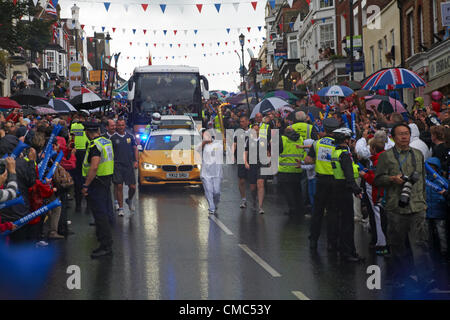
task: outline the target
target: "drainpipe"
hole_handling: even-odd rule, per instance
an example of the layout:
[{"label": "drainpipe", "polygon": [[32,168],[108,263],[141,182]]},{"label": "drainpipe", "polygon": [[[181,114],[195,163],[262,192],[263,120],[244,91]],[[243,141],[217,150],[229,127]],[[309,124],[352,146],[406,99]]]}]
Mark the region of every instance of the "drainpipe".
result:
[{"label": "drainpipe", "polygon": [[405,65],[404,57],[403,40],[403,17],[402,11],[403,7],[403,2],[402,0],[398,0],[397,3],[398,8],[400,12],[399,17],[400,15],[400,46],[399,44],[400,50],[400,59],[401,63],[400,67],[404,67]]}]

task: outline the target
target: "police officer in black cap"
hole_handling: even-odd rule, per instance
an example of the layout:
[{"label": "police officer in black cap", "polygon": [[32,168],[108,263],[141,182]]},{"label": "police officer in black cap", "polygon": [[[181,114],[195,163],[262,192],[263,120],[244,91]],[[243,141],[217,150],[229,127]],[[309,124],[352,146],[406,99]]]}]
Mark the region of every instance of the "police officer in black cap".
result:
[{"label": "police officer in black cap", "polygon": [[[331,200],[331,196],[334,191],[334,186],[335,184],[331,162],[331,155],[335,149],[335,145],[333,137],[333,131],[339,127],[339,122],[334,118],[327,118],[323,121],[323,125],[325,132],[325,136],[317,141],[315,141],[306,158],[305,159],[305,164],[315,164],[316,180],[316,192],[314,202],[314,211],[312,217],[310,229],[310,248],[314,250],[317,249],[317,243],[320,236],[323,215],[326,208],[327,212],[327,215],[334,215],[334,209]],[[329,251],[336,251],[336,244],[330,243],[331,237],[328,237],[328,247]],[[328,224],[327,230],[328,236],[330,230],[332,230],[331,226]]]},{"label": "police officer in black cap", "polygon": [[112,201],[110,187],[114,170],[114,156],[112,142],[107,138],[100,136],[100,127],[98,123],[89,122],[85,124],[86,135],[89,141],[82,167],[82,174],[85,179],[85,183],[82,187],[82,193],[87,197],[88,205],[94,217],[96,229],[96,236],[101,246],[92,252],[91,256],[93,259],[112,254],[112,242],[111,225],[114,224],[114,218]]}]

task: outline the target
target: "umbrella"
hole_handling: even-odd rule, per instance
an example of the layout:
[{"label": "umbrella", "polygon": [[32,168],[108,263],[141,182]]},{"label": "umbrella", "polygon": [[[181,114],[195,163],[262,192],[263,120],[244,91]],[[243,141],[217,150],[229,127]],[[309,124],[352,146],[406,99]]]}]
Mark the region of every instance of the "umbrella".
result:
[{"label": "umbrella", "polygon": [[21,108],[20,104],[19,104],[14,100],[12,100],[8,98],[4,97],[0,97],[0,108],[8,109],[13,108]]},{"label": "umbrella", "polygon": [[38,89],[32,88],[27,88],[20,91],[12,96],[11,99],[17,101],[19,104],[24,105],[40,105],[47,104],[49,100],[49,98],[45,96],[44,92]]},{"label": "umbrella", "polygon": [[250,116],[250,119],[254,118],[257,113],[262,113],[262,114],[266,113],[270,111],[279,109],[285,106],[289,106],[289,104],[284,100],[280,98],[275,97],[271,97],[263,100],[254,107]]},{"label": "umbrella", "polygon": [[[398,112],[400,113],[407,112],[404,107],[401,101],[395,99],[388,96],[375,95],[373,96],[367,96],[365,97],[366,103],[366,107],[372,109],[371,106],[379,107],[378,108],[378,110],[383,113],[387,113]],[[383,112],[380,110],[389,110],[391,109],[387,106],[390,105],[392,106],[392,112]],[[386,104],[381,105],[383,101]]]},{"label": "umbrella", "polygon": [[281,116],[284,120],[284,118],[289,115],[288,114],[293,112],[294,110],[294,109],[288,106],[284,106],[277,109],[277,112],[278,110],[281,114]]},{"label": "umbrella", "polygon": [[361,83],[357,81],[344,81],[339,84],[342,86],[346,86],[352,89],[353,90],[358,90],[362,88]]},{"label": "umbrella", "polygon": [[71,112],[75,112],[77,111],[68,101],[60,99],[51,99],[48,104],[49,105],[56,111],[59,113]]},{"label": "umbrella", "polygon": [[27,79],[25,80],[26,84],[30,86],[35,84],[34,81],[31,80],[31,79]]},{"label": "umbrella", "polygon": [[[246,103],[246,97],[245,92],[241,92],[228,98],[226,98],[226,102],[236,105],[244,103]],[[250,103],[252,99],[251,98],[255,97],[255,93],[252,91],[253,92],[248,92],[249,103]],[[264,95],[263,94],[259,92],[258,95],[259,99],[260,98]]]},{"label": "umbrella", "polygon": [[416,73],[407,69],[401,68],[390,68],[388,69],[383,69],[375,73],[370,76],[364,81],[362,89],[373,90],[384,89],[391,90],[399,88],[415,88],[427,85],[426,84],[425,81]]},{"label": "umbrella", "polygon": [[48,105],[45,105],[41,106],[36,106],[32,108],[36,111],[36,114],[41,115],[46,115],[58,113],[55,110]]},{"label": "umbrella", "polygon": [[295,100],[293,101],[299,100],[299,98],[293,94],[287,91],[282,90],[278,90],[276,91],[272,91],[265,94],[264,98],[277,97],[281,98],[287,101],[290,100]]},{"label": "umbrella", "polygon": [[354,91],[348,87],[345,86],[341,86],[335,85],[333,86],[326,87],[322,89],[318,92],[319,97],[320,96],[334,96],[345,97],[351,95]]},{"label": "umbrella", "polygon": [[360,90],[356,90],[355,92],[359,98],[364,97],[370,95],[370,91],[369,90],[365,90],[361,89]]},{"label": "umbrella", "polygon": [[71,104],[79,109],[83,108],[86,109],[92,109],[109,104],[111,100],[104,100],[97,94],[90,90],[86,88],[82,88],[81,92],[83,92],[81,94],[76,96],[69,101]]}]

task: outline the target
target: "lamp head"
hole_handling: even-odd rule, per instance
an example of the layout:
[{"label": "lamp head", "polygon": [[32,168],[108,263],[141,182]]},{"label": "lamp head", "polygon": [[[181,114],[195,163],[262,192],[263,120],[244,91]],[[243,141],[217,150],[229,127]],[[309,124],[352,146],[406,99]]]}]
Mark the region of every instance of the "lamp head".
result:
[{"label": "lamp head", "polygon": [[245,41],[245,37],[241,32],[241,35],[239,37],[240,45],[243,46],[244,46]]}]

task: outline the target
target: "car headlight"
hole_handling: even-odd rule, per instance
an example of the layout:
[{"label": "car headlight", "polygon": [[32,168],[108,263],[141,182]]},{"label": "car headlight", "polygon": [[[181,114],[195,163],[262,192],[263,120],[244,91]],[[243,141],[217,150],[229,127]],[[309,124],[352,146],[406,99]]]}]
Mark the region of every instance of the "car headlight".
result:
[{"label": "car headlight", "polygon": [[195,166],[200,170],[201,170],[201,165],[199,164]]},{"label": "car headlight", "polygon": [[153,164],[147,163],[143,163],[143,168],[146,170],[155,170],[159,167],[158,166]]},{"label": "car headlight", "polygon": [[140,134],[136,134],[136,136],[135,137],[139,139],[140,138]]}]

